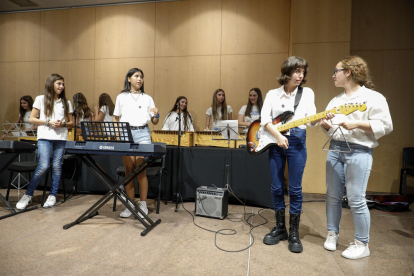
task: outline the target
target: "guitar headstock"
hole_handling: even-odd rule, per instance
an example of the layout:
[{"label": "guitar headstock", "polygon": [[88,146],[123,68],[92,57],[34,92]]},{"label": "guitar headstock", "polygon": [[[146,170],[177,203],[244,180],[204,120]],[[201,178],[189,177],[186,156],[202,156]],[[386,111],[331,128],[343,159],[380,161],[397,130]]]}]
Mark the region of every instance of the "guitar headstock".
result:
[{"label": "guitar headstock", "polygon": [[340,105],[339,107],[335,107],[331,112],[337,114],[342,114],[347,115],[352,113],[358,110],[361,111],[365,111],[367,108],[365,104],[363,103],[358,103],[354,104]]}]

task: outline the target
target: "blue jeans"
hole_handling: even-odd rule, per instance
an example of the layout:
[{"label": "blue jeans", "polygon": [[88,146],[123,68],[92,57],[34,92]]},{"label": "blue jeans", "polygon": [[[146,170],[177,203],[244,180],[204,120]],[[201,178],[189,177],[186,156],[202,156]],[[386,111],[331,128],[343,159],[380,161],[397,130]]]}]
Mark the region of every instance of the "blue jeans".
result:
[{"label": "blue jeans", "polygon": [[302,203],[303,199],[302,190],[302,178],[306,163],[307,158],[306,139],[306,130],[298,128],[294,128],[290,130],[290,136],[286,136],[289,143],[288,149],[285,149],[278,146],[273,146],[269,148],[269,158],[272,181],[271,191],[273,200],[273,206],[276,211],[285,209],[284,192],[284,175],[286,160],[288,164],[289,180],[290,212],[291,214],[300,214],[302,209]]},{"label": "blue jeans", "polygon": [[[348,203],[351,208],[355,230],[355,239],[366,244],[369,242],[370,218],[370,213],[366,203],[365,194],[373,160],[372,156],[373,150],[361,145],[350,143],[351,153],[342,153],[329,151],[327,155],[326,164],[326,174],[327,196],[326,203],[327,225],[327,230],[339,233],[340,223],[342,211],[342,206],[343,188],[346,182],[346,191],[348,199]],[[330,144],[330,150],[350,151],[345,142],[332,140]]]},{"label": "blue jeans", "polygon": [[33,196],[34,191],[40,182],[44,174],[48,170],[50,162],[51,153],[52,151],[52,183],[51,188],[50,195],[56,196],[58,191],[61,174],[62,162],[65,149],[66,141],[62,140],[49,140],[40,139],[38,142],[38,155],[39,163],[29,184],[25,195]]}]

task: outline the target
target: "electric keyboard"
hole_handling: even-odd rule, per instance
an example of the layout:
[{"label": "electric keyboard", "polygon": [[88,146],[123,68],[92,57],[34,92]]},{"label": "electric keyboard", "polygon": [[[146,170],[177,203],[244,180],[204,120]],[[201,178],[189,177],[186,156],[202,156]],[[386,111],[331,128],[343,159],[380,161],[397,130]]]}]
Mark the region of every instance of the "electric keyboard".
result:
[{"label": "electric keyboard", "polygon": [[80,154],[87,154],[96,155],[101,154],[112,155],[135,156],[143,156],[160,157],[166,154],[166,149],[160,145],[150,144],[144,144],[126,143],[114,142],[88,141],[84,142],[74,141],[67,141],[66,144],[65,149],[67,153]]},{"label": "electric keyboard", "polygon": [[34,152],[37,148],[37,146],[30,143],[18,141],[7,141],[0,140],[0,151],[2,151],[8,153],[29,153]]}]

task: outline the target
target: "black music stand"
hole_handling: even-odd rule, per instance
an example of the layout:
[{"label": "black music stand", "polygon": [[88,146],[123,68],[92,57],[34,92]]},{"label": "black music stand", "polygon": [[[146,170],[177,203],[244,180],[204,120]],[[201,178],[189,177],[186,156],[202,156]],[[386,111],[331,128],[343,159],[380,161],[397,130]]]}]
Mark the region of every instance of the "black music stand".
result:
[{"label": "black music stand", "polygon": [[[15,153],[15,154],[0,170],[0,174],[22,153],[28,153],[33,152],[36,150],[36,146],[33,145],[28,143],[16,141],[0,141],[0,154],[3,153]],[[34,206],[20,211],[16,211],[9,202],[5,199],[1,193],[0,194],[0,198],[7,206],[12,213],[7,215],[2,216],[1,215],[0,220],[9,217],[29,211],[33,210],[38,208],[38,206]],[[23,146],[23,148],[19,147]],[[26,145],[29,144],[30,146]]]},{"label": "black music stand", "polygon": [[[87,167],[89,167],[104,184],[110,189],[105,195],[75,221],[63,226],[65,230],[88,219],[98,215],[98,210],[106,204],[111,199],[116,196],[146,228],[140,235],[144,236],[162,221],[159,219],[154,222],[145,214],[135,202],[124,191],[120,189],[120,185],[126,185],[133,180],[145,169],[166,153],[166,150],[160,146],[163,149],[157,154],[155,151],[157,145],[144,145],[134,144],[129,123],[119,122],[81,122],[82,134],[85,142],[68,141],[66,145],[66,152],[77,154]],[[117,155],[130,156],[145,156],[143,162],[121,181],[116,181],[101,168],[91,156],[95,154]],[[116,151],[115,146],[123,143],[123,151]],[[144,154],[141,149],[145,147],[153,149]],[[129,205],[131,204],[139,211],[137,212]],[[138,214],[138,212],[144,217],[142,219]]]}]

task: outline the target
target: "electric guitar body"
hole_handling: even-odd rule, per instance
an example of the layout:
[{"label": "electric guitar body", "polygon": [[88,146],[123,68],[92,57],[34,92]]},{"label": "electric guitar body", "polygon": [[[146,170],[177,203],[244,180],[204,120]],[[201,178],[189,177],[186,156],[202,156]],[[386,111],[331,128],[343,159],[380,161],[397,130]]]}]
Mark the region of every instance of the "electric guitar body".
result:
[{"label": "electric guitar body", "polygon": [[[330,110],[326,111],[294,121],[290,121],[294,114],[292,111],[287,111],[279,115],[272,120],[272,126],[281,133],[285,134],[289,129],[315,121],[326,117],[326,113],[330,112],[336,114],[342,114],[347,115],[352,113],[358,110],[361,111],[365,111],[367,107],[365,104],[350,104],[348,105],[343,105],[334,108]],[[254,155],[258,155],[262,153],[267,150],[270,146],[277,145],[277,139],[269,132],[260,125],[261,120],[256,120],[251,124],[247,133],[246,141],[247,145],[247,149],[250,154]]]}]

